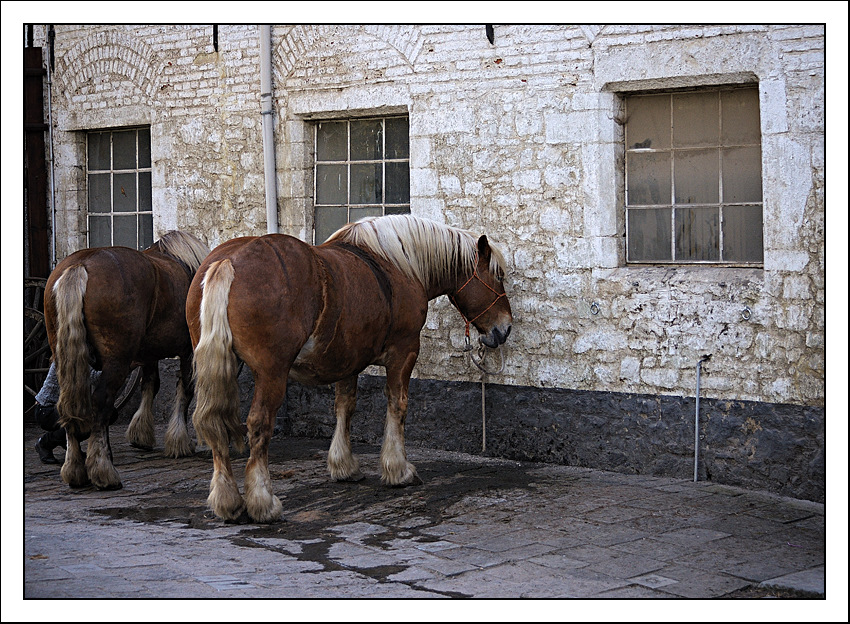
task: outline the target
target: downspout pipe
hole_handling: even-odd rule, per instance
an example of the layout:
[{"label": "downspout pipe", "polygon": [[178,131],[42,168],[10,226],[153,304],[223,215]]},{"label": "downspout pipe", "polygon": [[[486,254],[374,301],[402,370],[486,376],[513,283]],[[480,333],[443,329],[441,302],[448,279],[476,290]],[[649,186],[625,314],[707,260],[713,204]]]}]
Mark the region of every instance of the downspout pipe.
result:
[{"label": "downspout pipe", "polygon": [[54,142],[52,114],[52,80],[55,33],[53,25],[49,25],[48,30],[48,53],[47,66],[48,134],[50,169],[49,175],[50,195],[51,227],[51,262],[50,266],[51,270],[56,267],[57,259],[56,242],[57,238],[56,233],[55,176]]},{"label": "downspout pipe", "polygon": [[698,482],[698,464],[699,442],[699,418],[700,396],[700,381],[701,367],[702,363],[707,361],[711,358],[710,354],[704,356],[697,362],[696,383],[696,400],[694,434],[694,476],[693,481]]},{"label": "downspout pipe", "polygon": [[271,25],[260,25],[260,52],[261,108],[263,139],[264,169],[267,223],[267,233],[277,233],[279,228],[278,223],[276,175],[273,123],[272,88],[272,70]]}]

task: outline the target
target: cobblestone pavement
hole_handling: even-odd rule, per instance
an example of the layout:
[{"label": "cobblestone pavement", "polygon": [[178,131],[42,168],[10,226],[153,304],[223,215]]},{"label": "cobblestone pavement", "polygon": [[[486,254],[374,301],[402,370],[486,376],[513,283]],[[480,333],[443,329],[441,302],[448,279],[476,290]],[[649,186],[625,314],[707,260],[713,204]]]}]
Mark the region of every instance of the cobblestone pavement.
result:
[{"label": "cobblestone pavement", "polygon": [[[284,520],[273,525],[226,524],[216,519],[204,504],[213,467],[208,452],[175,461],[164,456],[161,446],[164,424],[158,432],[159,447],[150,452],[132,448],[123,440],[123,426],[112,427],[113,451],[124,489],[106,492],[91,488],[71,489],[61,482],[58,466],[40,464],[32,447],[40,432],[34,424],[26,424],[24,440],[23,599],[92,598],[141,599],[160,598],[341,598],[408,599],[485,598],[701,599],[761,596],[807,598],[783,605],[807,605],[806,613],[816,613],[825,595],[825,505],[709,483],[495,459],[421,448],[407,449],[425,484],[399,490],[379,485],[378,446],[354,446],[367,478],[358,483],[336,483],[329,480],[325,463],[329,441],[278,437],[270,445],[270,469],[276,492],[284,504]],[[246,457],[234,455],[234,466],[241,483]]]}]

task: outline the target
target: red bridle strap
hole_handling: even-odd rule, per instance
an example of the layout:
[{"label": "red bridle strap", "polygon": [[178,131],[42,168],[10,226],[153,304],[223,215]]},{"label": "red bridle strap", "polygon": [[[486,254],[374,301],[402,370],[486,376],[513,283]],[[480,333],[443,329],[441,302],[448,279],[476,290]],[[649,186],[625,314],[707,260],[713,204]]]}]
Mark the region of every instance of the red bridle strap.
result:
[{"label": "red bridle strap", "polygon": [[469,328],[471,323],[472,323],[488,311],[498,302],[500,298],[505,297],[506,293],[499,293],[488,284],[482,280],[478,274],[476,265],[473,271],[473,273],[470,277],[455,293],[456,296],[459,293],[474,279],[476,279],[484,285],[484,286],[496,295],[496,297],[489,306],[474,317],[468,320],[460,309],[456,301],[451,296],[450,298],[458,311],[464,319],[466,324],[465,333],[467,340],[469,339]]}]

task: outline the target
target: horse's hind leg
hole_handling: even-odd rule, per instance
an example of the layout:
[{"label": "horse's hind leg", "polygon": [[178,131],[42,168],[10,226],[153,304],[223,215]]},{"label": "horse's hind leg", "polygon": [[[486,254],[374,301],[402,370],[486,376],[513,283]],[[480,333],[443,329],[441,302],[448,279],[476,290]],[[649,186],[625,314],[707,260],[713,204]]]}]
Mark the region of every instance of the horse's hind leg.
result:
[{"label": "horse's hind leg", "polygon": [[250,455],[245,470],[245,492],[244,497],[248,514],[254,522],[267,523],[279,520],[282,512],[282,504],[272,490],[271,480],[268,468],[268,450],[274,427],[277,411],[285,398],[286,388],[286,373],[279,379],[257,376],[254,396],[247,420]]},{"label": "horse's hind leg", "polygon": [[67,448],[63,465],[60,472],[63,481],[73,488],[82,487],[90,483],[85,464],[85,455],[82,450],[80,444],[82,434],[77,423],[71,421],[65,428],[67,439]]},{"label": "horse's hind leg", "polygon": [[141,388],[141,401],[126,431],[126,439],[131,446],[147,450],[153,449],[155,445],[154,418],[153,406],[155,396],[160,388],[160,380],[157,362],[152,365],[148,364],[143,366],[143,372]]},{"label": "horse's hind leg", "polygon": [[336,427],[328,455],[328,468],[333,479],[337,481],[358,481],[364,478],[359,466],[359,461],[352,453],[350,439],[350,431],[351,417],[356,406],[357,384],[358,376],[354,376],[337,382],[335,388],[335,403]]},{"label": "horse's hind leg", "polygon": [[118,391],[129,370],[129,366],[117,366],[118,370],[122,371],[123,375],[114,373],[115,367],[105,367],[97,383],[93,395],[94,419],[92,425],[92,429],[87,448],[86,467],[91,482],[99,489],[111,490],[122,488],[122,483],[112,461],[112,454],[109,439],[109,424],[114,411],[114,401]]},{"label": "horse's hind leg", "polygon": [[189,434],[188,427],[188,411],[193,392],[191,355],[180,357],[180,375],[177,382],[174,406],[165,436],[165,455],[176,458],[189,456],[194,453],[195,446]]}]

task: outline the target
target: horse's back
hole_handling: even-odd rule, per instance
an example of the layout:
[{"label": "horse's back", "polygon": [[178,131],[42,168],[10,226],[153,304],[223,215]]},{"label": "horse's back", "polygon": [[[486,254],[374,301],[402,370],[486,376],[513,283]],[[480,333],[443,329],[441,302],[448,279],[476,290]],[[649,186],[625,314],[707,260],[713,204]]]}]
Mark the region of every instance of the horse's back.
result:
[{"label": "horse's back", "polygon": [[81,250],[72,254],[59,263],[48,280],[46,306],[53,295],[53,286],[69,267],[83,266],[88,277],[83,309],[90,340],[99,353],[117,349],[110,345],[121,345],[120,350],[134,359],[172,357],[185,350],[189,340],[185,324],[185,298],[189,283],[188,277],[176,262],[165,259],[154,259],[143,253],[127,247],[106,247]]},{"label": "horse's back", "polygon": [[321,268],[310,246],[296,238],[281,234],[270,234],[259,237],[242,237],[230,240],[213,249],[201,265],[190,287],[186,307],[189,329],[196,344],[200,333],[200,308],[203,295],[203,284],[211,267],[219,262],[229,262],[233,269],[234,278],[229,290],[227,316],[234,338],[234,345],[240,354],[250,357],[254,336],[260,342],[268,344],[268,338],[288,333],[292,336],[290,342],[299,340],[304,333],[309,334],[321,306]]}]

